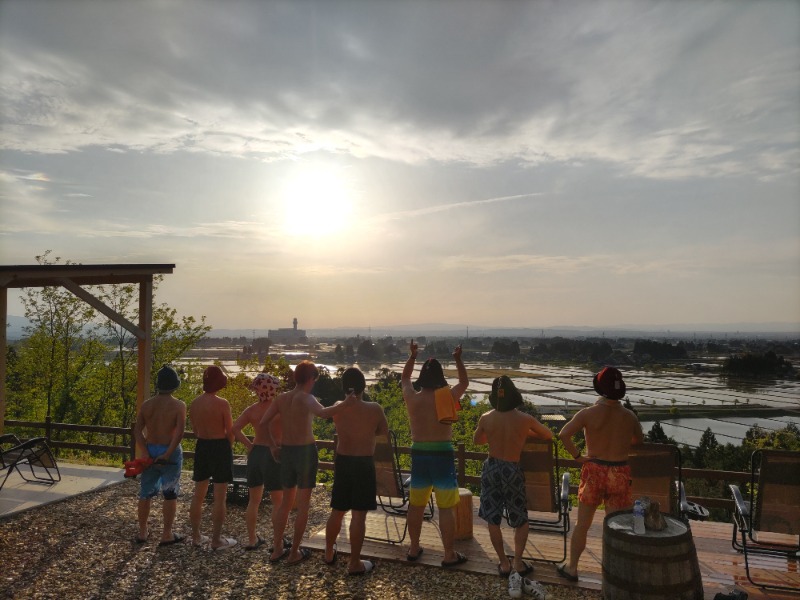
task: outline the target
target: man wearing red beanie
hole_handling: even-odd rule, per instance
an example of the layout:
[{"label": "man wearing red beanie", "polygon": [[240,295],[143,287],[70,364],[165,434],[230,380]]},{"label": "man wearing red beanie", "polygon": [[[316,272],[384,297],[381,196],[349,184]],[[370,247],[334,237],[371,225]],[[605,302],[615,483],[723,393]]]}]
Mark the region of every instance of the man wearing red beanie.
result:
[{"label": "man wearing red beanie", "polygon": [[[580,410],[560,431],[559,436],[566,450],[582,464],[580,485],[578,493],[578,518],[570,543],[570,560],[557,568],[558,574],[569,581],[578,581],[577,568],[580,556],[585,548],[588,529],[592,522],[596,509],[601,503],[605,503],[606,514],[627,509],[632,505],[630,486],[630,468],[627,463],[630,446],[644,442],[642,428],[635,414],[620,403],[626,392],[626,387],[620,371],[613,367],[606,367],[595,375],[593,382],[595,391],[601,396],[593,406]],[[583,457],[571,438],[580,431],[584,431],[587,456]]]},{"label": "man wearing red beanie", "polygon": [[193,430],[197,437],[194,462],[193,477],[195,488],[190,510],[190,518],[193,544],[199,546],[208,541],[208,537],[202,535],[200,530],[203,503],[207,493],[210,478],[214,479],[214,500],[212,512],[212,526],[211,549],[222,550],[235,546],[238,542],[233,538],[222,537],[221,532],[226,513],[227,486],[233,479],[233,461],[232,444],[234,440],[233,425],[230,406],[227,400],[215,394],[227,385],[227,378],[218,366],[210,366],[203,372],[203,394],[194,399],[189,408],[189,415]]}]

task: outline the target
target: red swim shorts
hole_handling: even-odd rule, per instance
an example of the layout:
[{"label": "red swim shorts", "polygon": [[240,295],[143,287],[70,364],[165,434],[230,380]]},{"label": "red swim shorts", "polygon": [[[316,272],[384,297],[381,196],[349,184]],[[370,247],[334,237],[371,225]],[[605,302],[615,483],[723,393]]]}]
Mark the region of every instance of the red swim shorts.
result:
[{"label": "red swim shorts", "polygon": [[631,473],[629,465],[611,466],[588,462],[582,464],[580,486],[578,492],[578,498],[580,502],[597,507],[602,503],[609,504],[616,507],[632,505],[631,482]]}]

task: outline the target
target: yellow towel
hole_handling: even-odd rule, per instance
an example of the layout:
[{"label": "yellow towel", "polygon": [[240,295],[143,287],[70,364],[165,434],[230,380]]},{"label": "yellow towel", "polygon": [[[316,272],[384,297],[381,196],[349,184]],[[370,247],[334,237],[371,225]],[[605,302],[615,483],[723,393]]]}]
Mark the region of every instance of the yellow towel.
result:
[{"label": "yellow towel", "polygon": [[435,392],[435,403],[438,421],[444,424],[449,423],[453,423],[458,420],[457,411],[461,410],[460,402],[454,399],[451,393],[449,386],[438,388]]}]

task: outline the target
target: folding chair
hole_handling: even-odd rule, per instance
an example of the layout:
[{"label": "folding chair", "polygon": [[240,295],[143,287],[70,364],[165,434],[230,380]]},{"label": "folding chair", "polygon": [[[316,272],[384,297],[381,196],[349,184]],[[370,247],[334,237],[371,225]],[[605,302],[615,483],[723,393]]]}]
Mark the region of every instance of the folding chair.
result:
[{"label": "folding chair", "polygon": [[[2,466],[6,471],[5,477],[0,485],[1,490],[12,471],[16,469],[22,478],[29,482],[44,483],[50,485],[61,480],[61,476],[55,459],[44,437],[38,437],[26,441],[2,451]],[[31,470],[28,477],[21,467],[25,465]],[[7,436],[3,436],[0,442],[1,447]]]},{"label": "folding chair", "polygon": [[[757,582],[751,577],[749,559],[750,554],[784,557],[788,560],[797,561],[800,554],[800,452],[761,449],[752,453],[750,462],[751,474],[750,487],[746,502],[737,484],[729,485],[734,501],[732,547],[744,554],[746,575],[751,584],[764,588],[796,590],[796,587]],[[741,541],[737,540],[737,531],[740,535]]]},{"label": "folding chair", "polygon": [[529,527],[534,530],[560,534],[563,538],[563,555],[558,559],[542,559],[546,562],[559,563],[565,561],[567,554],[567,535],[570,530],[570,517],[571,503],[569,498],[570,476],[568,472],[561,473],[556,446],[553,440],[546,440],[529,436],[524,446],[520,458],[520,465],[525,477],[527,510],[538,513],[550,513],[553,517],[529,516]]},{"label": "folding chair", "polygon": [[659,503],[661,511],[680,519],[687,524],[689,520],[706,520],[709,515],[708,510],[698,504],[687,500],[682,480],[682,460],[679,448],[671,444],[644,443],[631,448],[628,461],[631,468],[632,486],[632,494],[635,499],[646,496]]},{"label": "folding chair", "polygon": [[[399,454],[397,447],[396,434],[390,430],[388,436],[382,435],[377,436],[374,458],[376,472],[377,494],[376,500],[381,509],[388,514],[400,516],[404,516],[408,513],[410,492],[409,488],[410,477],[404,477],[400,469]],[[368,539],[378,539],[392,543],[401,543],[405,538],[407,531],[407,522],[403,530],[402,536],[398,539],[393,538],[387,533],[387,537],[383,538],[364,536]],[[432,496],[424,512],[424,517],[427,521],[432,518],[434,512]]]}]

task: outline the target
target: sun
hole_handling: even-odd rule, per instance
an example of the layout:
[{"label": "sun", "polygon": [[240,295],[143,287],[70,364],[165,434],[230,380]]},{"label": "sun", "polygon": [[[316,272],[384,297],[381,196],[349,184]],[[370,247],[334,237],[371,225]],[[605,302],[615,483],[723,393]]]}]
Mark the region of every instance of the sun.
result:
[{"label": "sun", "polygon": [[285,231],[290,234],[316,237],[339,234],[347,228],[353,208],[352,194],[347,181],[342,171],[331,168],[312,167],[301,169],[291,175],[284,186],[281,196],[283,211],[283,226]]}]

